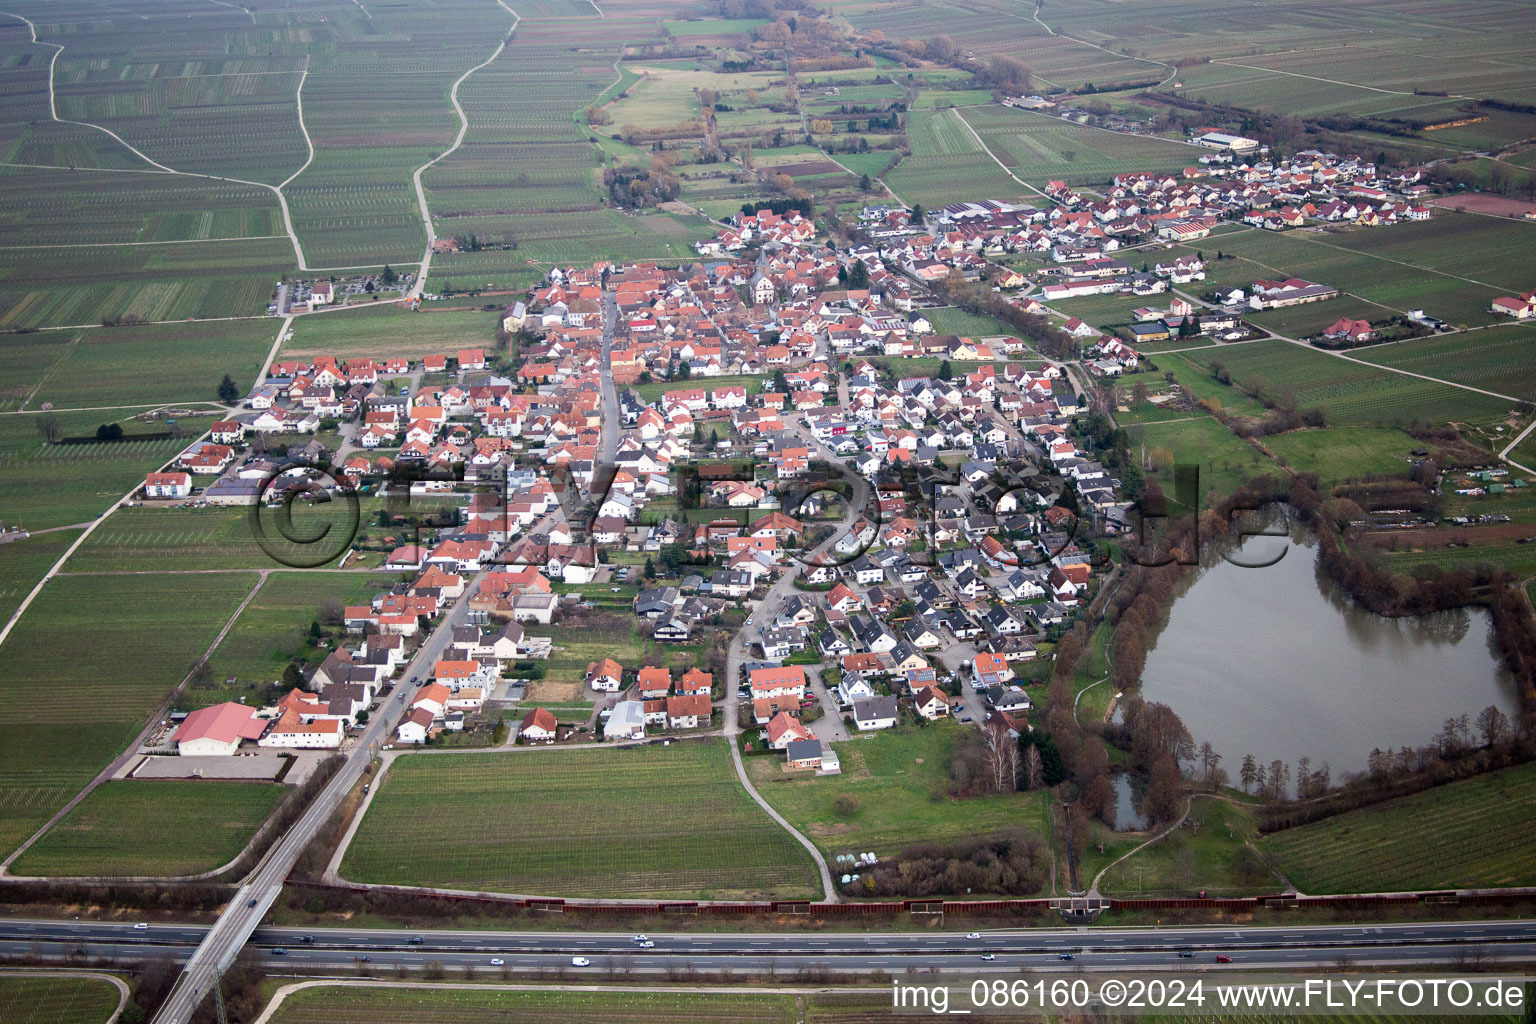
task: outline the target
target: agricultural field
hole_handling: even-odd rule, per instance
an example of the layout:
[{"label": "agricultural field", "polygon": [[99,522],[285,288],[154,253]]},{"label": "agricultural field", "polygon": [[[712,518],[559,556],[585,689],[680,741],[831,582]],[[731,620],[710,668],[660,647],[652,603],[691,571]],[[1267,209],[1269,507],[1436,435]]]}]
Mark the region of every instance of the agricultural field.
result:
[{"label": "agricultural field", "polygon": [[0,973],[0,1019],[25,1024],[107,1024],[118,1007],[121,996],[118,989],[105,979],[62,974],[33,975]]},{"label": "agricultural field", "polygon": [[272,192],[258,186],[183,177],[154,172],[137,173],[79,170],[63,176],[55,169],[0,167],[0,258],[23,256],[30,250],[57,245],[94,246],[111,243],[171,243],[200,240],[266,238],[283,234],[279,208]]},{"label": "agricultural field", "polygon": [[[950,748],[961,725],[947,723],[936,727],[885,731],[835,745],[843,767],[840,775],[820,777],[784,770],[782,756],[755,756],[745,759],[750,780],[768,802],[828,856],[856,851],[890,855],[914,842],[951,840],[1021,827],[1043,834],[1048,830],[1048,805],[1043,793],[994,794],[962,800],[932,796],[946,791]],[[851,814],[839,815],[833,806],[838,796],[852,796],[857,805]]]},{"label": "agricultural field", "polygon": [[79,530],[58,530],[0,544],[0,622],[7,621],[25,597],[53,564],[58,560],[79,535]]},{"label": "agricultural field", "polygon": [[346,358],[393,355],[404,356],[416,361],[428,354],[451,354],[461,348],[479,347],[494,351],[494,336],[500,325],[498,313],[474,310],[439,311],[412,313],[391,302],[343,312],[325,313],[296,318],[277,358],[282,359],[308,359],[322,354]]},{"label": "agricultural field", "polygon": [[150,322],[229,316],[254,316],[264,314],[280,276],[293,268],[293,249],[286,237],[146,246],[124,245],[27,250],[24,259],[6,259],[0,266],[0,329],[58,326],[94,326],[106,318],[134,317]]},{"label": "agricultural field", "polygon": [[635,748],[529,751],[447,756],[416,754],[399,757],[378,792],[343,860],[342,875],[360,881],[586,897],[731,898],[810,895],[816,877],[806,851],[755,806],[736,780],[725,743],[714,739]]},{"label": "agricultural field", "polygon": [[482,1024],[488,1020],[504,1024],[545,1024],[553,1020],[575,1024],[607,1024],[614,1021],[637,1024],[672,1024],[683,1021],[693,1024],[728,1024],[748,1020],[769,1024],[796,1024],[817,1019],[798,1015],[795,995],[678,992],[665,990],[617,992],[597,991],[501,991],[441,987],[401,988],[313,987],[289,994],[272,1018],[272,1024],[365,1024],[382,1020],[423,1024]]},{"label": "agricultural field", "polygon": [[243,391],[258,382],[254,379],[276,337],[279,320],[243,320],[84,329],[70,332],[47,332],[49,357],[32,364],[30,373],[16,381],[25,388],[29,407],[35,409],[47,401],[57,408],[90,407],[131,404],[215,402],[221,377],[228,374]]},{"label": "agricultural field", "polygon": [[[104,410],[56,413],[63,437],[92,436],[101,423],[120,423],[127,434],[122,441],[48,444],[37,431],[37,414],[0,416],[0,522],[33,530],[84,523],[100,514],[142,481],[146,472],[157,470],[187,446],[189,438],[140,437],[164,433],[165,424],[127,420],[140,410]],[[201,421],[185,421],[188,428]]]},{"label": "agricultural field", "polygon": [[[148,716],[182,679],[250,591],[256,577],[248,572],[207,575],[95,577],[62,577],[49,582],[0,649],[7,670],[0,688],[0,850],[9,851],[40,825],[118,753],[148,721]],[[34,699],[37,692],[49,692],[47,702]]]},{"label": "agricultural field", "polygon": [[1397,311],[1351,295],[1342,295],[1337,298],[1322,302],[1256,312],[1245,317],[1252,323],[1282,337],[1305,339],[1320,335],[1341,318],[1359,319],[1378,324],[1397,315]]},{"label": "agricultural field", "polygon": [[17,860],[12,869],[19,875],[55,877],[132,876],[177,877],[213,870],[237,857],[278,803],[286,789],[282,784],[191,780],[111,780],[101,784]]},{"label": "agricultural field", "polygon": [[1353,354],[1374,364],[1442,378],[1536,402],[1536,328],[1510,324],[1491,329],[1440,337],[1420,339],[1364,349]]},{"label": "agricultural field", "polygon": [[920,314],[932,324],[935,333],[942,335],[956,335],[980,339],[1015,334],[1005,324],[990,316],[974,314],[958,308],[946,307],[920,310]]},{"label": "agricultural field", "polygon": [[1235,380],[1249,387],[1257,381],[1262,392],[1291,398],[1300,409],[1323,407],[1334,424],[1389,425],[1417,420],[1432,422],[1461,421],[1484,422],[1507,414],[1511,403],[1457,388],[1393,373],[1292,343],[1272,340],[1187,353],[1182,357],[1203,367],[1220,361]]},{"label": "agricultural field", "polygon": [[907,117],[907,131],[912,153],[885,175],[885,183],[907,203],[919,203],[928,207],[941,206],[958,199],[1011,198],[1028,191],[1011,177],[985,152],[966,128],[956,110],[938,111],[913,111]]},{"label": "agricultural field", "polygon": [[[1390,227],[1334,230],[1302,229],[1285,232],[1253,231],[1223,235],[1206,247],[1243,257],[1259,267],[1265,276],[1291,275],[1326,284],[1384,307],[1398,313],[1417,308],[1454,324],[1475,326],[1492,322],[1495,316],[1487,311],[1492,299],[1508,293],[1507,289],[1469,277],[1456,276],[1429,266],[1423,251],[1387,257],[1354,246],[1383,246],[1377,239],[1404,230],[1405,225]],[[1475,218],[1502,227],[1504,223],[1487,218]],[[1424,226],[1440,224],[1439,217]],[[1454,239],[1445,243],[1455,247]]]},{"label": "agricultural field", "polygon": [[1134,171],[1177,171],[1195,162],[1202,153],[1197,147],[1154,137],[1134,136],[1068,122],[1052,116],[995,105],[963,110],[963,115],[990,149],[1022,178],[1043,187],[1047,180],[1064,180],[1072,185],[1110,182],[1116,174]]},{"label": "agricultural field", "polygon": [[1364,892],[1518,885],[1532,876],[1536,819],[1536,766],[1525,765],[1444,786],[1269,835],[1260,840],[1260,847],[1301,891],[1309,893]]},{"label": "agricultural field", "polygon": [[[280,569],[290,564],[307,567],[324,556],[324,566],[333,567],[347,550],[360,520],[366,521],[373,506],[359,499],[355,517],[351,503],[342,498],[323,503],[294,502],[287,520],[281,508],[219,507],[185,509],[148,506],[118,510],[84,542],[64,568],[69,572],[113,572],[238,569]],[[284,532],[297,539],[318,538],[313,544],[291,543],[284,539]],[[258,518],[267,539],[264,547],[253,520]]]}]

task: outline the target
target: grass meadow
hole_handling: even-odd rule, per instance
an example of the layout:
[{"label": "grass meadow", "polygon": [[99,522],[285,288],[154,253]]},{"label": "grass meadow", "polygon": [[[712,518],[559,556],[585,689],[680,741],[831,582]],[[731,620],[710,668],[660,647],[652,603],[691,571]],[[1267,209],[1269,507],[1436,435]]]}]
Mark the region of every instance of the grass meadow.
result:
[{"label": "grass meadow", "polygon": [[[885,857],[912,843],[950,840],[1020,827],[1045,836],[1048,829],[1047,802],[1040,793],[999,794],[956,801],[947,794],[949,753],[961,724],[945,723],[937,726],[883,731],[837,744],[841,775],[821,777],[784,770],[782,756],[768,755],[747,758],[747,772],[760,793],[826,855],[871,851]],[[835,801],[846,794],[858,804],[851,814],[839,815],[834,808]]]},{"label": "grass meadow", "polygon": [[286,789],[282,784],[196,780],[115,780],[102,783],[12,865],[16,874],[55,877],[112,876],[182,876],[213,870],[237,856],[278,803]]},{"label": "grass meadow", "polygon": [[815,890],[815,873],[808,854],[751,801],[734,776],[727,747],[718,739],[639,748],[559,750],[444,756],[418,753],[396,760],[345,855],[341,873],[350,880],[577,897],[682,898],[804,897]]}]

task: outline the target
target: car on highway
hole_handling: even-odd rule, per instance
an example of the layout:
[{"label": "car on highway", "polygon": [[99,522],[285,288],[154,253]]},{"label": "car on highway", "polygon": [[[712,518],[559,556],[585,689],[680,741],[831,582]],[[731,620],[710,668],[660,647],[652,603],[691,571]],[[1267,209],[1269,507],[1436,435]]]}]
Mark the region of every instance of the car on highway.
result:
[{"label": "car on highway", "polygon": [[591,962],[587,957],[575,956],[570,960],[573,967],[585,967],[590,966]]},{"label": "car on highway", "polygon": [[648,935],[641,933],[633,936],[632,941],[638,943],[648,941]]},{"label": "car on highway", "polygon": [[504,959],[500,958],[492,958],[488,963],[492,966],[500,967],[505,965]]},{"label": "car on highway", "polygon": [[991,953],[985,953],[980,955],[980,959],[984,961],[993,961],[996,959],[995,954]]},{"label": "car on highway", "polygon": [[248,901],[247,906],[249,908],[253,908],[257,906],[258,900],[253,898]]},{"label": "car on highway", "polygon": [[1226,955],[1216,955],[1216,963],[1227,964],[1233,963],[1231,957]]},{"label": "car on highway", "polygon": [[966,939],[971,940],[976,940],[981,938],[980,932],[973,932],[966,933]]},{"label": "car on highway", "polygon": [[637,943],[638,948],[655,948],[655,942],[651,940],[645,940]]},{"label": "car on highway", "polygon": [[133,926],[134,930],[147,930],[149,926],[147,923],[141,922],[137,923]]},{"label": "car on highway", "polygon": [[408,941],[409,944],[416,945],[420,945],[424,943],[424,938],[421,936],[413,936]]},{"label": "car on highway", "polygon": [[300,938],[301,943],[306,944],[312,944],[314,941],[314,937],[311,935],[305,935]]},{"label": "car on highway", "polygon": [[1187,950],[1178,951],[1178,957],[1182,959],[1192,959],[1194,956],[1194,952]]},{"label": "car on highway", "polygon": [[360,963],[366,963],[371,962],[371,957],[367,955],[359,955],[354,957],[354,961]]},{"label": "car on highway", "polygon": [[1058,960],[1069,961],[1076,959],[1076,955],[1069,952],[1061,952],[1057,958]]},{"label": "car on highway", "polygon": [[273,955],[278,956],[286,956],[288,951],[285,948],[277,947],[272,950]]}]

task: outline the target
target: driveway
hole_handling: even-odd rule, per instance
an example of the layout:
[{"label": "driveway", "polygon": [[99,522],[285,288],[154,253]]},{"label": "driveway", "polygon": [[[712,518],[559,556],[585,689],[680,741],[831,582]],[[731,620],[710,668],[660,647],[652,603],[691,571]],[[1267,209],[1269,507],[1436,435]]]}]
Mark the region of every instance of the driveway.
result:
[{"label": "driveway", "polygon": [[823,710],[823,716],[807,726],[813,735],[824,743],[839,742],[849,739],[850,735],[841,717],[836,700],[822,681],[822,666],[806,666],[805,670],[812,694],[817,697]]}]

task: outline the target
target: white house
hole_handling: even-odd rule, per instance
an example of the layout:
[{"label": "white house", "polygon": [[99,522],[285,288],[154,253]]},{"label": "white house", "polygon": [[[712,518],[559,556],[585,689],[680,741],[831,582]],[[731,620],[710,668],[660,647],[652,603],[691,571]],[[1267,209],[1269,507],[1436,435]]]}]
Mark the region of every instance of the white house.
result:
[{"label": "white house", "polygon": [[192,487],[191,474],[184,472],[169,472],[165,473],[150,473],[146,475],[144,490],[145,498],[185,498],[190,495]]}]

